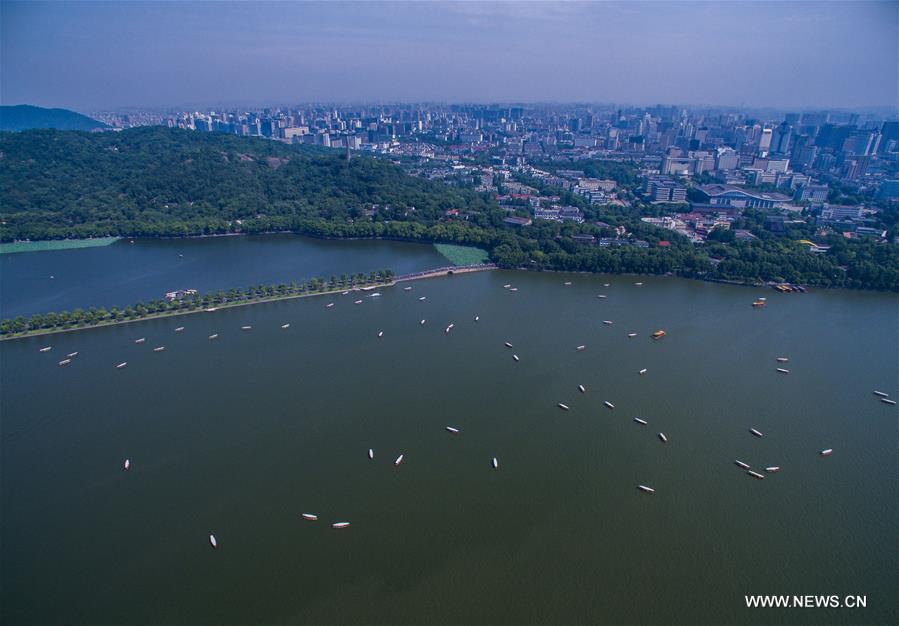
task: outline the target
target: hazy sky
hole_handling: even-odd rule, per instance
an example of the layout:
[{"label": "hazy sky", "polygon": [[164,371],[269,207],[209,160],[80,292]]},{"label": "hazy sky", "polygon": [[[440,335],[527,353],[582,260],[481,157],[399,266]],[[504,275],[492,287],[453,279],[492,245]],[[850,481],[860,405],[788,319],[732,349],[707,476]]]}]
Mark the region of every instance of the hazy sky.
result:
[{"label": "hazy sky", "polygon": [[199,106],[232,103],[286,104],[311,101],[575,101],[630,103],[680,103],[802,107],[861,107],[897,104],[897,2],[467,2],[296,2],[286,3],[194,2],[0,2],[0,100],[5,104],[28,103],[87,111],[123,107]]}]

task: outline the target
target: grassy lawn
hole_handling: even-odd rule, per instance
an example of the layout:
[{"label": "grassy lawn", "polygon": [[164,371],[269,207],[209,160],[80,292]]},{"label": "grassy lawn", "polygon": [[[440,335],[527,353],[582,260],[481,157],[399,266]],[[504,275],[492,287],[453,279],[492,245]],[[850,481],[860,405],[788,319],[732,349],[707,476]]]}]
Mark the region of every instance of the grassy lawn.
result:
[{"label": "grassy lawn", "polygon": [[97,238],[70,240],[25,241],[0,244],[0,254],[41,251],[54,250],[59,250],[107,246],[113,243],[119,239],[118,237],[107,237],[105,238]]},{"label": "grassy lawn", "polygon": [[487,252],[479,248],[447,244],[433,244],[440,254],[449,260],[452,264],[457,266],[481,264],[489,261],[489,256]]}]

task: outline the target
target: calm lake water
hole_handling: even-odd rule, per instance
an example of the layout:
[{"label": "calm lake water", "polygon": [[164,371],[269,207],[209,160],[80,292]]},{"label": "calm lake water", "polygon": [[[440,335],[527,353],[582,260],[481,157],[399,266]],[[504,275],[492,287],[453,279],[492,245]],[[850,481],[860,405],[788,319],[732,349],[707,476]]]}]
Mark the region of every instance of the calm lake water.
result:
[{"label": "calm lake water", "polygon": [[402,274],[451,264],[429,244],[413,244],[384,241],[326,241],[285,234],[278,235],[213,237],[196,239],[137,239],[133,245],[126,238],[106,247],[0,255],[0,317],[5,318],[78,308],[126,306],[163,297],[165,293],[176,289],[195,288],[204,293],[221,289],[240,288],[258,284],[285,283],[317,277],[390,269]]},{"label": "calm lake water", "polygon": [[[569,624],[894,624],[897,614],[897,407],[879,403],[872,390],[899,395],[896,295],[815,290],[803,296],[675,279],[493,272],[421,281],[381,290],[382,297],[316,297],[1,343],[2,623]],[[865,595],[867,609],[746,609],[744,594]],[[782,471],[757,481],[733,464],[737,458],[757,469],[778,465]],[[777,356],[789,356],[789,375],[776,373]],[[73,350],[80,353],[67,368],[56,364]],[[760,294],[770,300],[764,310],[749,307]],[[661,342],[648,338],[659,327],[668,332]],[[656,488],[652,496],[636,490],[639,483]]]}]

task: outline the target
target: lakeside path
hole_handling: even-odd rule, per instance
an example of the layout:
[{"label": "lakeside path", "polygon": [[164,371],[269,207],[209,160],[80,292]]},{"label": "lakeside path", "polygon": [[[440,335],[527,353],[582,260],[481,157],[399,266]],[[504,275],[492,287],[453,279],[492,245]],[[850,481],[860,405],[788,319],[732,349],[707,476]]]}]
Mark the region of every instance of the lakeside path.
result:
[{"label": "lakeside path", "polygon": [[338,288],[310,293],[278,295],[250,300],[222,303],[209,308],[200,307],[188,310],[178,310],[149,314],[141,317],[115,320],[105,320],[95,324],[62,328],[48,328],[0,336],[0,342],[31,337],[84,330],[164,318],[174,317],[198,313],[207,313],[237,307],[301,298],[338,294],[348,291],[368,291],[374,288],[395,286],[397,283],[442,277],[458,274],[486,271],[497,269],[496,264],[482,264],[471,266],[448,266],[395,277],[389,282],[374,282],[348,288]]}]

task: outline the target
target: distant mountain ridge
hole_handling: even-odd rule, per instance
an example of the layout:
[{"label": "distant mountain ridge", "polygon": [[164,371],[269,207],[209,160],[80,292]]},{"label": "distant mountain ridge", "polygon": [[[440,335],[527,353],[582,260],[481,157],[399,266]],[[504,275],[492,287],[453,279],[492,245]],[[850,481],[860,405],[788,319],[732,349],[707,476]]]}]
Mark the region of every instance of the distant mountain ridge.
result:
[{"label": "distant mountain ridge", "polygon": [[48,128],[63,130],[92,130],[109,128],[104,123],[73,111],[57,108],[50,109],[28,105],[17,105],[13,106],[0,106],[0,131],[19,131],[31,129]]}]

